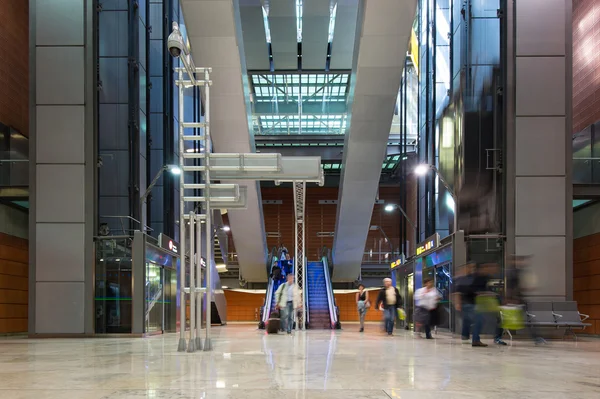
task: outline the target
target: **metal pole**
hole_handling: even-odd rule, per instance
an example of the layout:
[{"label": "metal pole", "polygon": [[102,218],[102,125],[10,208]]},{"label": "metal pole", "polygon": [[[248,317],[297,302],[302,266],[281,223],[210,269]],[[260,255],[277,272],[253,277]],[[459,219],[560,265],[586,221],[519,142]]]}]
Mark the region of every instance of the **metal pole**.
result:
[{"label": "metal pole", "polygon": [[[201,288],[202,286],[201,250],[201,222],[199,218],[195,223],[196,231],[196,240],[197,256],[195,257],[196,265],[196,271],[197,287]],[[196,350],[203,350],[201,335],[202,323],[202,303],[203,293],[198,293],[196,296],[196,330]]]},{"label": "metal pole", "polygon": [[195,248],[195,225],[196,221],[195,214],[192,210],[189,215],[189,224],[190,260],[190,335],[187,352],[196,352],[195,339],[196,328],[195,309],[196,302],[195,281],[195,265],[196,261]]},{"label": "metal pole", "polygon": [[[418,242],[418,231],[416,226],[409,217],[404,210],[401,205],[396,205],[400,212],[401,212],[405,219],[410,225],[414,232],[414,240],[415,247]],[[410,249],[407,245],[407,252],[406,256],[408,256],[410,252]]]},{"label": "metal pole", "polygon": [[[181,171],[180,178],[180,216],[179,220],[180,228],[180,266],[179,270],[180,288],[180,335],[178,347],[178,351],[182,352],[186,350],[185,330],[186,328],[186,309],[185,282],[186,272],[185,237],[185,220],[184,215],[185,211],[184,192],[184,175],[183,171],[184,161],[182,154],[184,154],[184,140],[183,142],[184,131],[182,122],[184,117],[184,111],[183,102],[184,98],[182,85],[178,85],[179,95],[179,156],[179,163]],[[183,72],[179,69],[178,77],[181,82],[183,79]]]},{"label": "metal pole", "polygon": [[[152,189],[156,184],[160,178],[164,171],[168,169],[168,165],[164,165],[157,173],[144,193],[140,198],[139,204],[140,210],[141,210],[146,199],[150,193]],[[142,230],[145,230],[145,217],[140,217],[142,227]]]},{"label": "metal pole", "polygon": [[204,69],[205,91],[205,144],[204,148],[205,154],[205,209],[206,213],[205,217],[206,237],[206,310],[206,336],[203,350],[208,351],[212,350],[211,333],[212,281],[212,256],[211,252],[212,240],[212,226],[210,202],[210,151],[210,88],[209,81],[211,68]]},{"label": "metal pole", "polygon": [[[306,193],[306,182],[302,182],[302,202],[303,206],[302,229],[302,277],[301,275],[302,283],[302,295],[304,295],[304,292],[308,290],[308,286],[306,282],[306,278],[307,274],[306,271],[307,265],[305,253],[306,233],[306,225],[304,224],[306,211],[305,209],[306,203],[305,199]],[[298,329],[303,330],[305,329],[306,311],[306,307],[303,305],[301,309],[302,313],[302,326]]]}]

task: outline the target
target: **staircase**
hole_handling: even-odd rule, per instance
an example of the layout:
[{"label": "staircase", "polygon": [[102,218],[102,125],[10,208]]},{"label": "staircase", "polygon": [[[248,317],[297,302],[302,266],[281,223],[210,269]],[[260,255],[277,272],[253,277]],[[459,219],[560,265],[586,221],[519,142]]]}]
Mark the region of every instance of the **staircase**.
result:
[{"label": "staircase", "polygon": [[332,329],[330,316],[326,281],[324,273],[324,266],[323,262],[310,262],[307,264],[306,279],[306,284],[308,292],[308,300],[309,324],[311,329]]}]

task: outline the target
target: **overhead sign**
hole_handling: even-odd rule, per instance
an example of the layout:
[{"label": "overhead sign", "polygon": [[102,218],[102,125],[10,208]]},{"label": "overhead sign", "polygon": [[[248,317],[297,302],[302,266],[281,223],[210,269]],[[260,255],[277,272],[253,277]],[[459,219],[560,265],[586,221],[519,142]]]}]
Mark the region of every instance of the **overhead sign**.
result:
[{"label": "overhead sign", "polygon": [[425,252],[426,252],[439,246],[440,240],[439,234],[437,233],[430,237],[429,237],[424,241],[420,243],[419,244],[416,249],[416,255],[418,256]]},{"label": "overhead sign", "polygon": [[171,238],[161,233],[160,235],[159,233],[159,244],[161,248],[167,249],[172,252],[178,254],[179,252],[179,243],[174,240]]},{"label": "overhead sign", "polygon": [[403,264],[402,259],[399,259],[395,261],[391,263],[391,264],[390,268],[393,269]]}]

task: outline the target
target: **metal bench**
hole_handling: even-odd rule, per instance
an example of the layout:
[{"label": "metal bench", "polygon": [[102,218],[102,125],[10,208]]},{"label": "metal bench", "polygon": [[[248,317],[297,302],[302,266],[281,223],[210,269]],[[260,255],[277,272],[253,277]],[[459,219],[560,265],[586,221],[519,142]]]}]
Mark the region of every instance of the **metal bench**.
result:
[{"label": "metal bench", "polygon": [[578,329],[583,330],[587,327],[593,324],[583,322],[589,318],[589,315],[582,314],[578,311],[577,302],[573,301],[566,301],[564,302],[553,302],[552,304],[553,314],[556,320],[558,326],[566,328],[563,339],[570,334],[577,340],[577,336],[573,330],[574,329]]}]

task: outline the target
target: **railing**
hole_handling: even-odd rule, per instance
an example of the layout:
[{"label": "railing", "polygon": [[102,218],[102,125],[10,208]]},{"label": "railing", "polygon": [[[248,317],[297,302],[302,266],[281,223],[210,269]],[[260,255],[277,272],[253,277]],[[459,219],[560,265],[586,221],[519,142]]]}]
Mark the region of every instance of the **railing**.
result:
[{"label": "railing", "polygon": [[572,180],[573,184],[600,184],[600,155],[597,144],[600,144],[600,122],[596,122],[583,130],[573,135],[572,144]]},{"label": "railing", "polygon": [[573,184],[600,184],[600,157],[575,157],[574,155],[573,160],[573,181],[572,179]]},{"label": "railing", "polygon": [[29,187],[29,160],[25,159],[0,159],[0,187]]},{"label": "railing", "polygon": [[333,295],[333,291],[330,274],[328,260],[325,255],[322,259],[324,270],[325,279],[327,288],[328,304],[329,305],[330,319],[332,328],[336,328],[338,321],[337,313],[335,303],[335,299]]},{"label": "railing", "polygon": [[267,322],[271,311],[271,307],[273,295],[273,289],[274,281],[271,275],[273,267],[276,263],[277,257],[276,255],[277,251],[277,247],[274,247],[270,253],[267,259],[267,275],[268,279],[267,290],[265,297],[265,302],[261,309],[261,322],[258,328],[264,328],[264,326]]},{"label": "railing", "polygon": [[[309,301],[309,292],[308,287],[306,281],[306,277],[305,279],[303,283],[304,285],[303,290],[303,294],[305,305],[305,318],[306,318],[305,322],[305,326],[309,326],[310,324],[310,313],[309,308],[310,310]],[[306,266],[308,263],[306,260],[304,263]],[[306,272],[306,268],[305,271]]]}]

